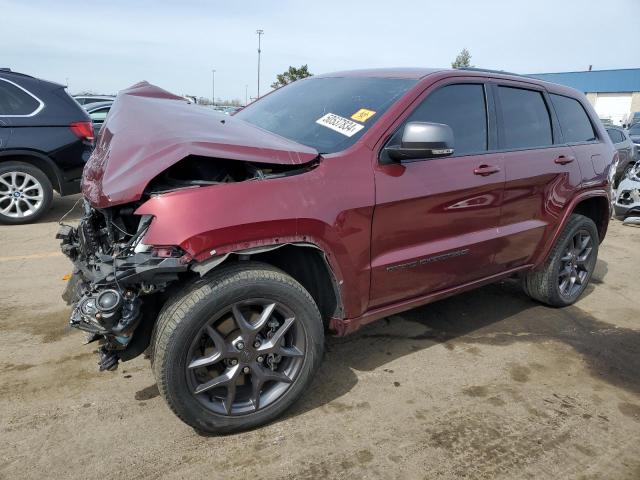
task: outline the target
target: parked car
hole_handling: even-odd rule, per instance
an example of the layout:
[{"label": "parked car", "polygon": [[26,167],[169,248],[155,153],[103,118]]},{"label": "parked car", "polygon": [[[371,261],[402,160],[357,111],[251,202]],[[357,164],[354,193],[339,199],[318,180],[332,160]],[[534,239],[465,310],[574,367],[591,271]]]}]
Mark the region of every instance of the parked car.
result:
[{"label": "parked car", "polygon": [[115,96],[105,95],[77,95],[72,97],[81,105],[85,105],[93,103],[101,102],[105,102],[109,101],[112,102],[115,100]]},{"label": "parked car", "polygon": [[628,123],[629,127],[631,127],[635,125],[640,124],[640,112],[635,112],[630,115],[629,121]]},{"label": "parked car", "polygon": [[227,114],[228,115],[232,115],[242,109],[242,107],[238,106],[228,106],[224,108],[223,113]]},{"label": "parked car", "polygon": [[37,221],[51,206],[54,190],[63,195],[78,193],[82,170],[92,150],[93,130],[88,115],[66,92],[62,85],[42,80],[3,68],[0,72],[0,223],[19,224]]},{"label": "parked car", "polygon": [[107,101],[103,102],[95,102],[82,105],[89,115],[93,125],[94,134],[96,138],[102,126],[113,103],[113,101]]},{"label": "parked car", "polygon": [[624,220],[630,217],[640,217],[640,163],[636,163],[620,182],[616,192],[614,204],[614,217],[620,220]]},{"label": "parked car", "polygon": [[614,178],[613,186],[616,188],[620,182],[629,172],[637,160],[637,156],[638,154],[636,146],[631,140],[624,128],[610,125],[606,127],[607,132],[615,147],[618,153],[618,162]]},{"label": "parked car", "polygon": [[[633,125],[628,129],[628,134],[632,142],[635,144],[637,153],[638,152],[640,152],[640,123]],[[640,158],[636,159],[640,161]]]},{"label": "parked car", "polygon": [[271,92],[231,117],[189,104],[180,97],[144,82],[120,93],[83,175],[84,215],[78,228],[61,225],[62,250],[74,262],[74,273],[63,296],[74,306],[70,323],[100,341],[100,366],[107,371],[148,349],[160,393],[180,419],[198,430],[219,433],[255,427],[276,418],[307,390],[323,356],[325,329],[342,336],[372,321],[516,274],[522,278],[525,293],[545,304],[558,307],[574,304],[589,283],[611,214],[610,178],[617,153],[586,96],[576,90],[526,77],[475,70],[385,69],[316,75]]}]

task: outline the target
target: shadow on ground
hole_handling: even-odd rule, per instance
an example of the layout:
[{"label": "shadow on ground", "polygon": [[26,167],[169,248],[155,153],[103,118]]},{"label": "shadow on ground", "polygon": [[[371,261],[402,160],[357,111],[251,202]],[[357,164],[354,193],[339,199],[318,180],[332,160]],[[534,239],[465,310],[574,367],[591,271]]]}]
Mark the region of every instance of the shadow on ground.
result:
[{"label": "shadow on ground", "polygon": [[[464,345],[507,345],[518,342],[538,342],[557,341],[569,345],[581,355],[593,376],[634,393],[640,392],[640,331],[624,328],[618,328],[597,319],[575,306],[559,309],[543,306],[525,296],[516,281],[505,281],[412,310],[367,326],[351,336],[340,338],[331,337],[327,341],[327,352],[322,366],[310,390],[294,407],[287,416],[294,416],[323,405],[343,395],[352,389],[357,382],[354,370],[371,371],[382,367],[399,357],[440,344],[451,350]],[[600,260],[595,273],[595,283],[602,282],[607,272],[606,263]],[[595,288],[591,285],[587,294]]]}]

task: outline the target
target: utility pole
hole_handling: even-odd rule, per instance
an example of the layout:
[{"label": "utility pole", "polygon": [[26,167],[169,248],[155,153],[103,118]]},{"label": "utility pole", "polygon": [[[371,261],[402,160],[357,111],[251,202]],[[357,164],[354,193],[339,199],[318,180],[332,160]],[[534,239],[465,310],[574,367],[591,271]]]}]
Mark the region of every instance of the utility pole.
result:
[{"label": "utility pole", "polygon": [[245,107],[248,103],[248,84],[246,84],[245,87]]},{"label": "utility pole", "polygon": [[261,47],[261,37],[264,33],[265,32],[261,29],[257,29],[256,32],[258,36],[258,69],[257,90],[257,98],[261,97],[260,96],[260,69]]},{"label": "utility pole", "polygon": [[212,69],[212,105],[215,106],[215,74],[216,70],[214,69]]}]

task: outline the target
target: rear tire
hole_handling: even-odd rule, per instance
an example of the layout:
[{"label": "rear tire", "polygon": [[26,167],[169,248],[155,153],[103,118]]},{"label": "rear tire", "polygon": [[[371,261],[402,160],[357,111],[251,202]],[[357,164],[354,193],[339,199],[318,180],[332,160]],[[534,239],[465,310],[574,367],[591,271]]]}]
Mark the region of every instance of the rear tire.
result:
[{"label": "rear tire", "polygon": [[244,261],[227,267],[188,286],[166,304],[159,316],[152,342],[152,363],[159,390],[169,406],[180,419],[198,431],[220,434],[244,430],[272,421],[302,395],[310,383],[321,362],[324,343],[323,323],[317,307],[309,293],[295,280],[283,272],[265,264]]},{"label": "rear tire", "polygon": [[47,176],[38,168],[23,162],[0,163],[0,223],[16,225],[34,222],[41,218],[50,208],[53,200],[53,188]]},{"label": "rear tire", "polygon": [[554,246],[542,268],[527,273],[522,282],[524,292],[534,299],[551,306],[560,307],[571,305],[577,300],[584,291],[590,279],[596,264],[599,245],[598,229],[592,219],[579,214],[572,214]]}]

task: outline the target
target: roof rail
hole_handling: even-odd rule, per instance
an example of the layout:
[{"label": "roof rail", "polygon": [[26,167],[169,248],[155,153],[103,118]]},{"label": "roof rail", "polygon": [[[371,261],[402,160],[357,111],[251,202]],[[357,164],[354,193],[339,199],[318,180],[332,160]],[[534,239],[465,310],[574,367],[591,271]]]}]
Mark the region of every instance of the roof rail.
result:
[{"label": "roof rail", "polygon": [[0,67],[0,71],[11,72],[11,69],[8,67]]},{"label": "roof rail", "polygon": [[459,70],[472,71],[486,73],[492,73],[497,74],[510,75],[523,77],[526,76],[521,74],[500,70],[491,69],[487,69],[472,67],[461,67],[455,69]]}]

